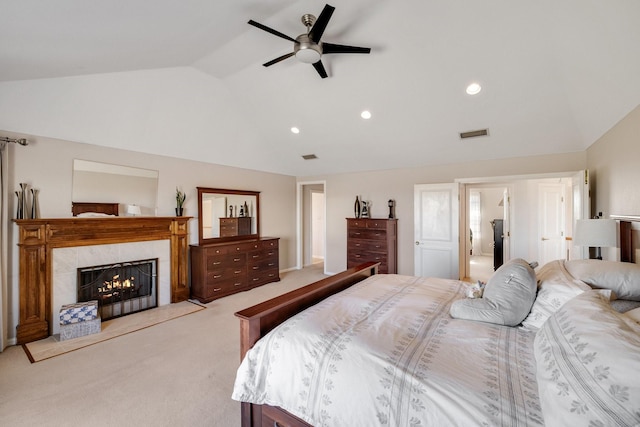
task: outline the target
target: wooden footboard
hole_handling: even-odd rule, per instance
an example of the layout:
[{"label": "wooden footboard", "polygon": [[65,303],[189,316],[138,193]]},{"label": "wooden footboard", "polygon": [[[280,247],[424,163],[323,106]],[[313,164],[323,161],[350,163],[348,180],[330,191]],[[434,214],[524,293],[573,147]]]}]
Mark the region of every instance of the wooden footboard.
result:
[{"label": "wooden footboard", "polygon": [[[238,312],[234,314],[240,318],[241,359],[245,357],[246,352],[263,336],[285,320],[332,295],[341,291],[377,273],[379,263],[368,262],[264,302]],[[242,403],[242,427],[281,426],[310,426],[298,418],[279,408],[263,405],[256,405],[248,403]]]}]

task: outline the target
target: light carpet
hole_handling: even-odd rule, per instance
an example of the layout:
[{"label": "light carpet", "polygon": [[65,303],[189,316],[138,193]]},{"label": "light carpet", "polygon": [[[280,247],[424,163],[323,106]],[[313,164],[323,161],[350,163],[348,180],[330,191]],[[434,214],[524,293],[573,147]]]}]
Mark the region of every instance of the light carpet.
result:
[{"label": "light carpet", "polygon": [[64,341],[59,340],[59,334],[37,341],[25,344],[24,348],[30,360],[34,363],[107,340],[146,328],[205,309],[204,305],[188,301],[166,305],[102,322],[101,327],[101,332]]},{"label": "light carpet", "polygon": [[228,427],[240,426],[240,404],[230,398],[240,357],[239,322],[233,313],[324,277],[321,264],[305,269],[281,273],[281,281],[213,301],[203,310],[35,363],[30,362],[21,346],[11,346],[0,354],[0,425],[13,427],[89,425],[93,427],[149,426]]}]

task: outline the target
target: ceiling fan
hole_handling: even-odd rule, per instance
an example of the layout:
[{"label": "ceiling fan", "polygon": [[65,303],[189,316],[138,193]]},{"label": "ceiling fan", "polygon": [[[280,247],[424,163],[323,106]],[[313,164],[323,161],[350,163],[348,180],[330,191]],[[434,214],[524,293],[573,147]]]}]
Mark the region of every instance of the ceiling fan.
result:
[{"label": "ceiling fan", "polygon": [[320,57],[324,54],[347,53],[360,53],[369,54],[371,49],[367,48],[343,45],[321,42],[320,40],[335,9],[327,3],[317,19],[314,15],[308,14],[303,15],[301,19],[302,23],[306,26],[307,32],[296,37],[295,39],[273,29],[252,20],[247,21],[249,24],[265,31],[294,43],[294,48],[293,52],[288,53],[263,64],[263,66],[268,67],[274,64],[294,56],[301,62],[312,64],[318,73],[322,78],[326,78],[327,74]]}]

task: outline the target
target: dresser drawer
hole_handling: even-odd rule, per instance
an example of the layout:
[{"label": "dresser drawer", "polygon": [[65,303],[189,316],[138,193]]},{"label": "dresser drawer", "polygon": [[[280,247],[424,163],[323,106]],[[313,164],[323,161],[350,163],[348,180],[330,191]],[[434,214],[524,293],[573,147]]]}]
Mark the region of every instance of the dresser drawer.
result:
[{"label": "dresser drawer", "polygon": [[348,243],[348,250],[358,252],[387,252],[387,244],[386,240],[369,240],[351,239]]},{"label": "dresser drawer", "polygon": [[355,239],[369,239],[382,240],[386,240],[387,236],[386,230],[372,229],[348,229],[348,237]]},{"label": "dresser drawer", "polygon": [[275,269],[265,269],[260,271],[254,272],[249,273],[249,287],[253,287],[262,285],[276,281],[280,280],[279,276],[279,272],[277,268]]},{"label": "dresser drawer", "polygon": [[246,255],[242,253],[237,254],[221,255],[208,256],[206,264],[207,272],[218,270],[224,267],[240,268],[244,268],[246,265]]},{"label": "dresser drawer", "polygon": [[214,299],[219,297],[240,291],[247,288],[246,276],[241,279],[237,278],[237,280],[230,279],[213,282],[209,283],[206,288],[204,297],[208,300]]}]

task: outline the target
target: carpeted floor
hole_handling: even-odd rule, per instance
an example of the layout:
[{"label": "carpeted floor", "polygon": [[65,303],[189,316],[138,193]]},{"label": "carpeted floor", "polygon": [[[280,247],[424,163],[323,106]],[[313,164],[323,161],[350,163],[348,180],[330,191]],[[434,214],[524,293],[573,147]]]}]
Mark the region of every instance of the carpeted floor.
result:
[{"label": "carpeted floor", "polygon": [[104,426],[240,426],[240,404],[230,399],[236,369],[239,363],[239,322],[232,313],[325,277],[322,273],[322,263],[308,268],[281,274],[281,281],[214,301],[206,305],[206,309],[32,364],[20,346],[10,347],[0,354],[0,426],[66,426],[79,425]]}]

